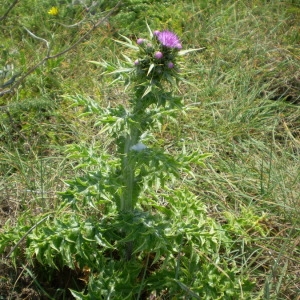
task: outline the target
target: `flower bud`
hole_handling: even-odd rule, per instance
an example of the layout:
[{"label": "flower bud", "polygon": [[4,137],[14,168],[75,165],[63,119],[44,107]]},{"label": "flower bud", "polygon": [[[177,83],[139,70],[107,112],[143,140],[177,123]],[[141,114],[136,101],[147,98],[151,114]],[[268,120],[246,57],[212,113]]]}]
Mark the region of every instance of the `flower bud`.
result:
[{"label": "flower bud", "polygon": [[168,62],[167,67],[171,69],[174,67],[174,63],[172,62]]},{"label": "flower bud", "polygon": [[157,51],[154,55],[155,58],[157,59],[161,59],[163,57],[163,53],[159,51]]}]

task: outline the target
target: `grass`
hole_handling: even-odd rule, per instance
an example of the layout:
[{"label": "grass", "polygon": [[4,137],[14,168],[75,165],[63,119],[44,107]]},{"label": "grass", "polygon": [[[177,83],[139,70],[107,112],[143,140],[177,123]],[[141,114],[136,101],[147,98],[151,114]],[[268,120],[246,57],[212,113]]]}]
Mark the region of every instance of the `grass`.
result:
[{"label": "grass", "polygon": [[[184,147],[214,154],[207,160],[205,169],[194,168],[196,179],[182,178],[207,207],[209,214],[236,241],[231,250],[218,250],[225,256],[230,256],[241,272],[256,282],[251,299],[298,299],[300,292],[299,270],[300,266],[299,214],[300,210],[300,165],[299,161],[300,143],[300,47],[300,6],[294,1],[252,1],[179,1],[175,4],[182,8],[178,18],[172,15],[173,3],[163,9],[154,1],[139,1],[155,12],[156,18],[146,20],[152,26],[167,27],[178,31],[186,48],[207,47],[204,52],[191,54],[185,62],[186,77],[193,85],[182,84],[180,90],[187,104],[198,103],[197,109],[178,119],[178,125],[168,124],[155,134],[157,142],[172,154]],[[94,99],[104,107],[127,101],[122,86],[110,87],[109,80],[100,75],[101,71],[87,61],[105,59],[116,60],[124,50],[112,41],[126,27],[128,20],[121,10],[96,29],[83,41],[63,56],[48,61],[30,74],[18,88],[17,93],[0,97],[0,215],[1,233],[31,215],[45,214],[56,210],[61,200],[57,193],[67,189],[64,181],[87,172],[78,166],[78,160],[67,156],[65,151],[68,144],[106,145],[107,138],[93,125],[97,117],[79,117],[80,108],[75,108],[65,96],[77,94]],[[79,39],[88,30],[99,15],[88,15],[87,20],[75,29],[58,24],[73,24],[85,17],[85,10],[80,6],[61,5],[61,14],[56,18],[46,14],[51,7],[44,1],[33,1],[30,6],[20,2],[0,24],[3,34],[0,52],[0,69],[12,63],[16,72],[26,71],[46,56],[47,49],[42,41],[33,38],[23,30],[23,25],[36,35],[53,42],[52,51],[58,53]],[[0,278],[0,298],[16,299],[18,292],[22,299],[33,297],[44,287],[28,267],[23,265],[21,253],[14,266],[9,259],[5,259],[8,249],[2,255]],[[147,32],[146,26],[140,23],[132,28],[132,39]],[[0,11],[0,17],[7,9],[10,1],[6,1]]]}]

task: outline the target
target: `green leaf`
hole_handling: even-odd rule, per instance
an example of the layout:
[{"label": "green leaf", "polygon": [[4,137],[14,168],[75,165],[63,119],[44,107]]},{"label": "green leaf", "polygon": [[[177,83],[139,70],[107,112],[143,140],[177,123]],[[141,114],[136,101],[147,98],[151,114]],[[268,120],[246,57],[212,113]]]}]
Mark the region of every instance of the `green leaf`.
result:
[{"label": "green leaf", "polygon": [[150,27],[147,22],[146,20],[146,25],[149,32],[149,35],[152,40],[153,37],[153,33]]},{"label": "green leaf", "polygon": [[108,67],[108,63],[104,61],[103,62],[95,61],[87,61],[93,64],[103,66],[101,67],[107,68]]},{"label": "green leaf", "polygon": [[178,53],[179,56],[182,56],[192,52],[202,51],[206,49],[206,47],[201,47],[203,48],[188,49],[184,50],[180,50]]},{"label": "green leaf", "polygon": [[151,85],[147,86],[147,87],[144,93],[143,92],[142,98],[146,96],[147,94],[151,92],[152,88],[152,86]]},{"label": "green leaf", "polygon": [[128,73],[133,71],[135,69],[131,67],[132,68],[120,68],[108,73],[109,74],[113,74],[124,73]]},{"label": "green leaf", "polygon": [[187,286],[183,283],[176,279],[173,279],[173,281],[177,283],[181,288],[182,289],[186,292],[189,294],[187,295],[194,297],[196,299],[202,300],[201,299],[201,298]]},{"label": "green leaf", "polygon": [[[128,43],[122,41],[116,40],[114,40],[114,41],[127,47],[137,51],[139,50],[139,47],[134,45],[131,45],[133,44],[128,42]],[[126,40],[129,40],[131,42],[130,40],[126,38]]]},{"label": "green leaf", "polygon": [[126,55],[122,53],[122,56],[131,64],[133,64],[133,62],[131,58],[130,58]]},{"label": "green leaf", "polygon": [[147,73],[147,77],[149,75],[152,70],[155,66],[156,65],[152,63],[149,68],[148,72]]}]

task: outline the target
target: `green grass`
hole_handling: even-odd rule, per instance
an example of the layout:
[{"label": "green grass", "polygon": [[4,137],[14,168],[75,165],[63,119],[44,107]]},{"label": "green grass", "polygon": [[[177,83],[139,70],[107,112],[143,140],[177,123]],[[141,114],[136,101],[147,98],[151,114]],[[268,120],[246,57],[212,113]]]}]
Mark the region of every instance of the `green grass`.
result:
[{"label": "green grass", "polygon": [[[132,21],[132,15],[145,19],[153,29],[170,28],[178,32],[185,48],[207,47],[204,52],[191,54],[184,62],[184,76],[194,85],[180,84],[181,94],[187,104],[197,103],[197,109],[179,117],[176,125],[169,123],[154,134],[157,143],[171,153],[178,153],[184,147],[189,151],[197,149],[204,153],[212,153],[204,168],[194,167],[195,179],[184,176],[183,180],[207,208],[208,216],[220,225],[234,243],[226,249],[214,249],[221,259],[228,260],[243,274],[256,282],[250,299],[298,299],[300,292],[299,270],[300,266],[299,216],[300,212],[300,48],[300,5],[295,1],[208,1],[174,1],[180,14],[174,13],[174,3],[170,1],[164,6],[157,1],[130,1],[79,44],[63,56],[48,61],[27,76],[12,96],[7,94],[0,98],[0,234],[4,236],[8,228],[31,228],[30,216],[42,216],[57,210],[61,200],[57,193],[67,189],[65,181],[86,173],[88,169],[93,170],[95,166],[87,165],[86,169],[78,167],[79,159],[67,155],[66,148],[72,143],[93,146],[96,157],[104,149],[109,148],[108,137],[100,133],[95,123],[98,117],[79,117],[82,109],[74,106],[67,96],[91,97],[104,107],[126,102],[128,98],[122,86],[109,86],[111,79],[101,76],[101,70],[87,61],[116,60],[123,53],[132,54],[112,41],[120,33],[130,35],[131,39],[148,34],[144,22]],[[90,28],[101,12],[100,8],[78,27],[70,28],[58,24],[74,24],[82,19],[85,13],[81,6],[72,7],[65,3],[59,5],[54,1],[49,4],[45,1],[30,1],[26,4],[20,2],[0,24],[2,34],[0,49],[0,70],[13,63],[15,71],[25,73],[48,54],[44,42],[33,38],[24,30],[24,26],[36,35],[50,41],[52,54],[62,51],[75,42]],[[60,300],[67,291],[52,291],[37,269],[31,270],[22,257],[25,245],[21,244],[14,261],[4,257],[11,250],[3,247],[0,275],[0,299],[14,299],[18,293],[37,293],[44,289]],[[54,18],[46,13],[52,5],[58,5],[61,13]],[[0,10],[0,18],[10,5],[10,1],[5,1]],[[145,16],[143,9],[151,10],[154,17]],[[11,235],[17,243],[18,232]],[[188,212],[194,219],[196,210]],[[0,79],[1,86],[11,74],[6,78]],[[193,298],[188,292],[186,299]],[[66,275],[62,271],[57,277]]]}]

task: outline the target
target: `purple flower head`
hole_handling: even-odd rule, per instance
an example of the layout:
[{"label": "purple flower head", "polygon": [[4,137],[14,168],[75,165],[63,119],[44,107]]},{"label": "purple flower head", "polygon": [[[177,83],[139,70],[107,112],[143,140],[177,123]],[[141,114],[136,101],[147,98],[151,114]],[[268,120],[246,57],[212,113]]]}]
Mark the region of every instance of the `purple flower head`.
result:
[{"label": "purple flower head", "polygon": [[157,59],[161,59],[163,57],[163,53],[159,51],[157,51],[154,55],[155,58]]},{"label": "purple flower head", "polygon": [[174,63],[172,62],[168,62],[168,65],[167,63],[168,68],[172,69],[174,67]]},{"label": "purple flower head", "polygon": [[166,30],[164,31],[155,33],[155,34],[157,37],[159,42],[164,46],[170,48],[182,49],[182,46],[177,35],[170,31]]},{"label": "purple flower head", "polygon": [[144,39],[140,38],[137,39],[137,44],[140,45],[143,43],[144,43]]},{"label": "purple flower head", "polygon": [[161,32],[158,30],[156,30],[152,33],[156,36],[159,36],[157,35]]},{"label": "purple flower head", "polygon": [[134,66],[135,64],[136,66],[139,65],[139,60],[137,58],[134,62]]}]

